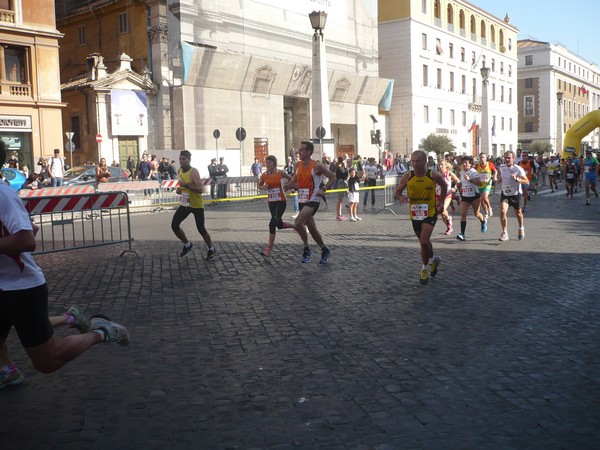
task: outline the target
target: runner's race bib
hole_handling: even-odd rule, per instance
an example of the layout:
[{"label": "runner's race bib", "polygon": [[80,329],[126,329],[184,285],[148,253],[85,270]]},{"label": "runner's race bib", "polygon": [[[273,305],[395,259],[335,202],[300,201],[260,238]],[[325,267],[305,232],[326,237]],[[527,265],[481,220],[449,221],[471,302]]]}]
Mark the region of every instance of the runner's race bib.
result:
[{"label": "runner's race bib", "polygon": [[272,188],[267,190],[268,194],[268,200],[269,202],[280,201],[282,200],[281,195],[281,190],[278,188]]},{"label": "runner's race bib", "polygon": [[423,220],[428,217],[428,205],[426,204],[415,204],[411,205],[411,216],[412,220],[416,220],[420,221]]},{"label": "runner's race bib", "polygon": [[190,201],[190,195],[187,193],[181,193],[180,196],[180,204],[183,206],[188,207],[190,204],[189,199]]},{"label": "runner's race bib", "polygon": [[307,188],[301,188],[303,189],[298,189],[298,197],[299,203],[307,203],[309,200],[309,189]]}]

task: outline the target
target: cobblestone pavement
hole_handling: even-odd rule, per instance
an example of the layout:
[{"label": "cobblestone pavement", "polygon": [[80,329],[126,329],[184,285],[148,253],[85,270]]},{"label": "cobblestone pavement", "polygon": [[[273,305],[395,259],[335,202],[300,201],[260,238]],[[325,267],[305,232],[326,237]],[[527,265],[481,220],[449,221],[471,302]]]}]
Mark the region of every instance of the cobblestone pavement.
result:
[{"label": "cobblestone pavement", "polygon": [[[441,221],[434,232],[434,249],[443,258],[438,276],[426,286],[419,286],[419,250],[404,208],[392,207],[400,214],[362,210],[363,222],[336,222],[333,205],[317,214],[317,223],[333,253],[329,266],[319,266],[315,244],[313,263],[300,264],[301,243],[294,231],[279,231],[273,258],[266,261],[258,252],[267,237],[268,212],[264,202],[207,206],[207,227],[218,247],[217,261],[208,262],[191,217],[182,226],[197,245],[186,259],[177,258],[180,247],[170,229],[171,213],[133,214],[134,246],[141,257],[120,256],[122,245],[36,257],[49,280],[51,313],[60,313],[74,303],[93,313],[100,311],[129,326],[134,341],[130,347],[97,346],[53,375],[36,374],[12,332],[8,343],[27,380],[22,386],[1,390],[0,449],[20,449],[310,448],[348,449],[597,449],[600,436],[600,335],[597,273],[600,267],[598,246],[600,199],[585,207],[581,191],[573,201],[545,191],[532,200],[526,218],[526,239],[517,241],[515,217],[509,219],[510,242],[499,243],[500,226],[497,214],[490,220],[489,231],[482,235],[477,221],[470,216],[465,243],[444,235]],[[73,332],[61,328],[59,337]]]}]

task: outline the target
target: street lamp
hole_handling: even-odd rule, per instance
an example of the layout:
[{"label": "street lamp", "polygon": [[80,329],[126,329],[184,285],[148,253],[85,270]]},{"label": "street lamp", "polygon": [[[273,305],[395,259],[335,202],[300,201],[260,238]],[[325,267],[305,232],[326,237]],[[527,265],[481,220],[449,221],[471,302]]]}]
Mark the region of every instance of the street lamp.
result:
[{"label": "street lamp", "polygon": [[563,92],[556,92],[557,104],[557,124],[556,147],[556,153],[560,155],[562,152],[562,139],[563,121],[562,114],[563,110],[562,105],[564,94]]},{"label": "street lamp", "polygon": [[314,11],[309,14],[311,25],[314,30],[312,48],[313,52],[312,65],[312,106],[311,111],[312,115],[311,126],[312,138],[314,138],[318,129],[320,129],[319,138],[321,143],[319,151],[315,156],[315,160],[322,161],[323,154],[328,153],[333,157],[333,144],[323,144],[322,138],[331,139],[331,125],[329,99],[328,88],[326,55],[323,32],[327,18],[327,13],[323,11]]},{"label": "street lamp", "polygon": [[491,71],[489,67],[485,67],[485,62],[480,70],[482,78],[482,115],[480,135],[480,153],[486,153],[491,155],[491,133],[489,123],[488,88],[490,72]]}]

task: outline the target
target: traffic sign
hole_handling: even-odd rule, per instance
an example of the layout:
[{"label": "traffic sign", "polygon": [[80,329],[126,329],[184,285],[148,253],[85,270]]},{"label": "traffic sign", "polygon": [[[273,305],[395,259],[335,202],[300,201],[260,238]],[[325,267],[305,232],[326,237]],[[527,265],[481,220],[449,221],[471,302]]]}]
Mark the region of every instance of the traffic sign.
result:
[{"label": "traffic sign", "polygon": [[241,141],[245,140],[246,136],[246,131],[243,127],[239,127],[236,131],[236,136],[237,140],[241,142]]},{"label": "traffic sign", "polygon": [[70,131],[66,131],[68,132],[65,132],[66,137],[71,141],[74,135],[74,132]]},{"label": "traffic sign", "polygon": [[96,138],[97,143],[101,143],[103,139],[101,134],[99,133],[97,133]]},{"label": "traffic sign", "polygon": [[72,141],[68,141],[65,146],[66,150],[69,152],[73,152],[75,149],[75,145]]},{"label": "traffic sign", "polygon": [[326,131],[324,127],[321,126],[316,129],[315,133],[318,139],[323,139],[326,134]]},{"label": "traffic sign", "polygon": [[213,132],[213,136],[215,139],[219,139],[221,134],[219,129],[215,129]]}]

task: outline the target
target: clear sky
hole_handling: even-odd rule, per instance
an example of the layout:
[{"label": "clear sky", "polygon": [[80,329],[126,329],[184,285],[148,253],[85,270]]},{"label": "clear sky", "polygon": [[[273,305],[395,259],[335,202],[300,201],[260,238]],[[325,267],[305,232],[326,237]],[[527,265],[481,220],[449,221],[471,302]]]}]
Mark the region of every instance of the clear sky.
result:
[{"label": "clear sky", "polygon": [[510,23],[519,29],[518,39],[532,38],[541,41],[553,43],[560,43],[570,51],[588,61],[600,66],[600,45],[598,45],[598,36],[597,21],[600,17],[600,0],[570,0],[566,1],[550,0],[545,1],[539,0],[469,0],[469,2],[501,19],[508,13],[510,17]]}]

